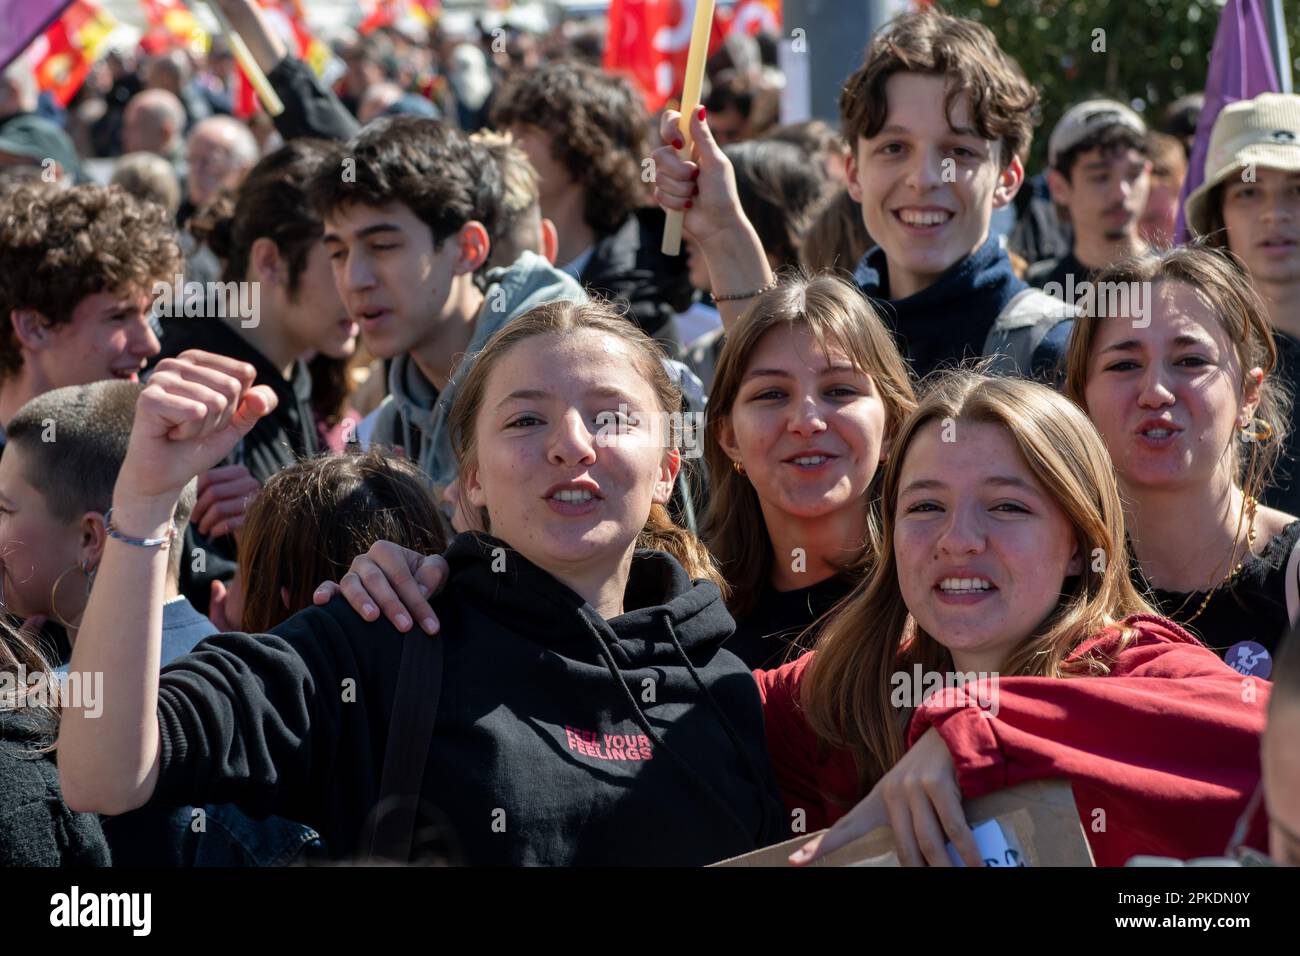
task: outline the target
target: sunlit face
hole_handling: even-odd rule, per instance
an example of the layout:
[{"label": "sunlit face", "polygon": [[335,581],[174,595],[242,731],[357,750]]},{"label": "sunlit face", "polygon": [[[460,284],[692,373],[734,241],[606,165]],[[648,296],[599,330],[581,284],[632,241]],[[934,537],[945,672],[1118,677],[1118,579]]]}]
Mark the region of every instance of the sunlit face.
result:
[{"label": "sunlit face", "polygon": [[337,359],[348,358],[355,352],[359,326],[348,314],[333,279],[328,251],[322,242],[312,245],[303,271],[299,274],[297,290],[290,298],[284,311],[284,320],[297,340],[307,344],[311,350]]},{"label": "sunlit face", "polygon": [[1243,372],[1228,333],[1205,296],[1182,282],[1161,282],[1153,285],[1147,325],[1121,317],[1102,319],[1089,359],[1084,397],[1090,417],[1102,435],[1120,480],[1128,486],[1152,488],[1203,487],[1220,471],[1234,468],[1233,448],[1239,422],[1252,416],[1258,401],[1257,387],[1242,388]]},{"label": "sunlit face", "polygon": [[1081,573],[1077,536],[1067,516],[1030,469],[1012,436],[1003,426],[958,420],[949,428],[937,420],[921,427],[905,452],[894,519],[894,551],[901,594],[917,625],[950,651],[959,670],[999,671],[1015,648],[1034,635],[1056,607],[1068,576]]},{"label": "sunlit face", "polygon": [[1099,147],[1079,154],[1076,159],[1069,179],[1054,170],[1049,174],[1053,198],[1069,210],[1070,222],[1077,235],[1108,242],[1118,242],[1135,235],[1138,221],[1145,210],[1150,188],[1150,162],[1137,149],[1129,148],[1109,152]]},{"label": "sunlit face", "polygon": [[719,442],[733,461],[741,462],[767,516],[777,513],[798,517],[819,517],[847,507],[860,510],[886,447],[887,410],[871,376],[856,370],[842,349],[832,346],[825,353],[807,328],[777,327],[765,334],[752,353],[730,414],[719,422]]},{"label": "sunlit face", "polygon": [[121,378],[136,381],[147,360],[162,349],[149,323],[153,298],[147,293],[130,294],[98,293],[81,300],[74,310],[70,322],[46,328],[40,348],[25,350],[25,361],[30,361],[39,367],[39,373],[49,389],[85,384],[110,378]]},{"label": "sunlit face", "polygon": [[654,503],[668,502],[677,468],[676,453],[667,448],[661,407],[626,343],[605,333],[589,330],[560,336],[536,336],[517,343],[497,361],[488,378],[476,420],[477,465],[461,475],[471,505],[487,508],[493,532],[533,563],[557,575],[607,570],[612,574],[629,555]]},{"label": "sunlit face", "polygon": [[1259,167],[1254,169],[1255,182],[1246,182],[1240,176],[1229,179],[1223,191],[1222,210],[1228,246],[1243,262],[1251,276],[1261,282],[1283,284],[1300,282],[1300,174]]},{"label": "sunlit face", "polygon": [[980,247],[987,238],[992,211],[1012,200],[1024,175],[1019,159],[1003,157],[999,143],[982,138],[972,126],[968,98],[962,94],[952,105],[951,117],[945,114],[946,78],[907,72],[891,75],[886,84],[888,108],[885,124],[873,138],[860,137],[848,164],[849,194],[862,205],[865,225],[873,240],[882,246],[888,259],[891,297],[902,298],[928,286],[944,271]]},{"label": "sunlit face", "polygon": [[324,239],[337,289],[350,316],[360,327],[362,339],[370,352],[381,359],[413,351],[436,337],[446,317],[459,254],[458,243],[451,236],[435,249],[431,229],[404,204],[394,203],[378,208],[356,203],[337,208],[326,218]]},{"label": "sunlit face", "polygon": [[[0,587],[4,588],[0,600],[7,611],[23,618],[38,614],[51,616],[51,591],[58,576],[78,564],[79,522],[64,523],[50,514],[43,495],[28,479],[29,457],[21,443],[9,443],[0,459]],[[58,593],[59,614],[71,621],[81,612],[86,600],[84,576],[74,571],[64,579]]]}]

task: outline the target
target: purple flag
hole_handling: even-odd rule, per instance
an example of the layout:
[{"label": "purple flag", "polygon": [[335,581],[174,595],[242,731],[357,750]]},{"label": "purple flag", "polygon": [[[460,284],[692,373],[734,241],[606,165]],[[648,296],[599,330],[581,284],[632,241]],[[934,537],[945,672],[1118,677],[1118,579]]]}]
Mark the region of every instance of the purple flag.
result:
[{"label": "purple flag", "polygon": [[1223,10],[1213,46],[1205,84],[1205,101],[1199,120],[1187,176],[1181,192],[1176,227],[1179,242],[1185,242],[1189,237],[1184,217],[1184,205],[1187,198],[1203,181],[1205,161],[1212,129],[1220,112],[1226,105],[1267,92],[1281,92],[1271,50],[1265,8],[1269,0],[1228,0]]},{"label": "purple flag", "polygon": [[24,51],[31,41],[44,32],[73,0],[0,0],[0,69],[7,67],[14,58]]}]

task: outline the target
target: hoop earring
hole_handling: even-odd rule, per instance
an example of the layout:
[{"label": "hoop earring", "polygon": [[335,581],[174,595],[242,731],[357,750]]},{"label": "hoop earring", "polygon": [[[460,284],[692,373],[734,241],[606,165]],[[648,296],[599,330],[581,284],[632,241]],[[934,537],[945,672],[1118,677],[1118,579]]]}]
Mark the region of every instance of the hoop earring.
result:
[{"label": "hoop earring", "polygon": [[88,598],[93,577],[88,571],[85,564],[74,564],[62,572],[56,579],[51,590],[50,604],[52,615],[58,623],[68,630],[76,630],[77,626],[70,623],[62,616],[57,607],[57,590],[63,579],[72,571],[80,571],[87,578],[86,593]]},{"label": "hoop earring", "polygon": [[1265,419],[1257,417],[1239,427],[1242,442],[1265,443],[1273,437],[1274,431],[1273,426]]},{"label": "hoop earring", "polygon": [[737,460],[733,460],[732,463],[734,471],[739,475],[744,476],[746,473],[743,464]]}]

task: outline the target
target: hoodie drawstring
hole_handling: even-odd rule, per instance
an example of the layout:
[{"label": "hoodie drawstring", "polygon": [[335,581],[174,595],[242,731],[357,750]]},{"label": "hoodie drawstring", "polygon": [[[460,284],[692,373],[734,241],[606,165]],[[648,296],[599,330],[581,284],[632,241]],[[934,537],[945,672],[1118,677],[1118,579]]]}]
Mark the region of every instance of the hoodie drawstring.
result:
[{"label": "hoodie drawstring", "polygon": [[[596,643],[597,651],[615,682],[632,708],[635,722],[659,748],[673,759],[682,770],[737,826],[743,833],[748,844],[757,848],[759,842],[731,805],[718,794],[714,787],[665,741],[649,722],[635,695],[627,685],[621,672],[614,662],[606,639],[583,612],[580,616]],[[761,833],[766,833],[766,808],[764,804],[764,827]],[[672,640],[681,652],[675,634]]]}]

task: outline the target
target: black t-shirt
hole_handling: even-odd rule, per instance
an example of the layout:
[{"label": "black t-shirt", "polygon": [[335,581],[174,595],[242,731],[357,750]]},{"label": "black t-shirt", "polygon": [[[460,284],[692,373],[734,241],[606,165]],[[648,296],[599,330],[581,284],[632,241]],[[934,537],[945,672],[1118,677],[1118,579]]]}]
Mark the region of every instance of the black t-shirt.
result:
[{"label": "black t-shirt", "polygon": [[770,583],[765,585],[753,610],[736,622],[736,631],[724,646],[752,669],[777,667],[811,648],[815,633],[804,634],[805,630],[853,590],[855,582],[841,574],[807,587],[788,591],[778,591]]},{"label": "black t-shirt", "polygon": [[[1261,504],[1300,517],[1300,430],[1294,410],[1290,420],[1290,432],[1283,445],[1283,453],[1274,471],[1272,483],[1260,495]],[[1274,337],[1278,352],[1278,364],[1272,376],[1282,382],[1293,397],[1300,378],[1300,342],[1288,335],[1274,331]]]},{"label": "black t-shirt", "polygon": [[[1265,679],[1269,677],[1278,649],[1289,628],[1286,598],[1285,574],[1291,552],[1300,536],[1300,521],[1293,521],[1269,541],[1261,554],[1250,558],[1229,586],[1219,588],[1210,599],[1204,611],[1189,624],[1184,624],[1198,609],[1208,592],[1178,593],[1154,589],[1147,595],[1160,613],[1173,619],[1198,636],[1231,666],[1246,675]],[[1149,586],[1135,563],[1133,577],[1139,588],[1145,590]]]}]

